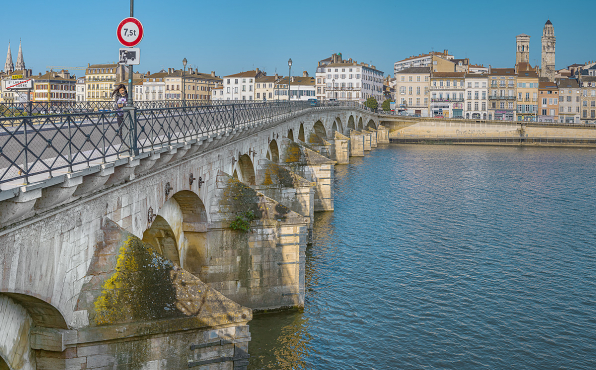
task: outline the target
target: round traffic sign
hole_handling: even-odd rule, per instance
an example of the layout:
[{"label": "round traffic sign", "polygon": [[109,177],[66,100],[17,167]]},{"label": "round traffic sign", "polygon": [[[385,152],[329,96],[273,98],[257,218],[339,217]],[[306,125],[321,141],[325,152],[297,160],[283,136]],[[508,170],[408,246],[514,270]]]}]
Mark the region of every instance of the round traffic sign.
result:
[{"label": "round traffic sign", "polygon": [[117,37],[121,44],[128,47],[132,47],[136,45],[141,42],[144,33],[143,28],[141,22],[137,19],[132,17],[128,17],[121,21],[118,26],[117,31]]}]

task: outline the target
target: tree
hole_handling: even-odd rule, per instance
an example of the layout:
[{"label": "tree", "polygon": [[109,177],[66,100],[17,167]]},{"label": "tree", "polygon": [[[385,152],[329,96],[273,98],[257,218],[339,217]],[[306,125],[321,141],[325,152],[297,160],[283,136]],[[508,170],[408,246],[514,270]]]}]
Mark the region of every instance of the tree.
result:
[{"label": "tree", "polygon": [[391,100],[387,99],[382,103],[382,109],[385,111],[390,111],[391,107],[390,102],[391,104]]},{"label": "tree", "polygon": [[372,110],[376,110],[378,108],[378,104],[377,100],[373,97],[369,97],[366,101],[364,105]]}]

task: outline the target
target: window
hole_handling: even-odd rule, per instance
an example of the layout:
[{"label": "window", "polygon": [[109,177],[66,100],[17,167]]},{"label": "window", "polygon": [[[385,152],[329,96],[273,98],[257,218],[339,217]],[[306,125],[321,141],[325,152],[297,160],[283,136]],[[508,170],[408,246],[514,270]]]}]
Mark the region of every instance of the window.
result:
[{"label": "window", "polygon": [[542,101],[542,105],[547,105],[547,98],[543,98]]}]

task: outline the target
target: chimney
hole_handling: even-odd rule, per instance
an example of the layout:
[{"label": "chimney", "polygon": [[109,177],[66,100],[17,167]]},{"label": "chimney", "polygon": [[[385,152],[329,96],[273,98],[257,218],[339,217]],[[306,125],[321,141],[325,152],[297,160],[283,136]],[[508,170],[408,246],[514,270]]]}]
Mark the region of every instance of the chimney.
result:
[{"label": "chimney", "polygon": [[278,74],[276,72],[275,76],[275,80],[276,82],[279,78]]},{"label": "chimney", "polygon": [[172,72],[172,68],[170,67],[168,67],[168,74],[171,74]]},{"label": "chimney", "polygon": [[255,71],[257,75],[260,71],[259,68],[256,68]]},{"label": "chimney", "polygon": [[309,75],[307,71],[303,71],[303,77],[309,77]]},{"label": "chimney", "polygon": [[291,76],[291,81],[293,84],[295,77],[295,76]]},{"label": "chimney", "polygon": [[352,58],[349,58],[348,61],[350,63],[352,63]]},{"label": "chimney", "polygon": [[215,71],[211,71],[211,76],[214,77],[215,77]]}]

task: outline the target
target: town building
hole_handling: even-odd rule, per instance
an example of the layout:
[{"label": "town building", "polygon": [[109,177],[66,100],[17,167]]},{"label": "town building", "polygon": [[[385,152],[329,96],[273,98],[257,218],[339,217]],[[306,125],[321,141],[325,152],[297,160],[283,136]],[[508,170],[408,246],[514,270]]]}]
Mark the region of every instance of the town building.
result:
[{"label": "town building", "polygon": [[554,123],[559,122],[559,88],[554,82],[546,81],[540,81],[538,91],[538,121],[543,122]]},{"label": "town building", "polygon": [[596,76],[591,76],[587,74],[582,73],[580,76],[581,96],[581,113],[580,122],[585,124],[589,124],[596,123]]},{"label": "town building", "polygon": [[376,66],[363,63],[359,64],[351,59],[345,60],[341,60],[341,54],[333,54],[329,63],[325,60],[319,62],[316,73],[316,97],[322,100],[327,99],[345,100],[363,102],[370,97],[374,98],[379,102],[383,102],[383,72],[376,69]]},{"label": "town building", "polygon": [[75,86],[76,91],[75,100],[78,102],[82,102],[86,101],[86,89],[85,76],[84,76],[77,78]]},{"label": "town building", "polygon": [[435,117],[454,118],[463,118],[464,99],[465,89],[465,72],[433,72],[431,75],[431,80],[430,93],[431,97],[430,110],[431,115]]},{"label": "town building", "polygon": [[214,101],[224,100],[223,93],[223,86],[219,86],[219,87],[212,88],[212,96],[211,100]]},{"label": "town building", "polygon": [[229,100],[233,101],[238,100],[251,101],[255,99],[255,91],[256,79],[257,79],[266,75],[266,73],[256,68],[255,70],[247,71],[223,77],[223,93],[220,97],[224,98],[219,100]]},{"label": "town building", "polygon": [[541,70],[540,76],[548,79],[549,81],[554,82],[555,76],[555,52],[556,38],[554,32],[554,28],[550,20],[547,20],[543,29],[542,43],[542,47]]},{"label": "town building", "polygon": [[520,63],[516,66],[517,96],[517,121],[537,121],[538,113],[538,99],[539,77],[536,68],[532,68],[528,63]]},{"label": "town building", "polygon": [[315,78],[311,77],[305,72],[302,77],[292,76],[291,78],[285,77],[281,79],[276,83],[277,87],[274,92],[274,100],[288,100],[288,89],[290,92],[290,101],[305,101],[316,98],[315,89]]},{"label": "town building", "polygon": [[430,89],[431,66],[425,67],[410,67],[399,71],[395,73],[395,101],[401,111],[405,111],[411,115],[416,115],[422,117],[429,117]]},{"label": "town building", "polygon": [[165,100],[192,100],[207,101],[211,100],[211,90],[221,84],[222,79],[215,75],[214,70],[209,74],[201,73],[196,69],[190,68],[186,71],[169,68],[167,74],[163,78],[165,81]]},{"label": "town building", "polygon": [[488,120],[512,121],[516,121],[516,77],[515,68],[494,68],[490,67],[488,77]]},{"label": "town building", "polygon": [[398,72],[404,69],[412,67],[427,67],[433,64],[433,56],[438,56],[446,60],[453,60],[454,56],[449,54],[447,49],[442,52],[436,52],[432,51],[427,54],[420,54],[416,56],[411,56],[407,58],[394,63],[394,75]]},{"label": "town building", "polygon": [[465,119],[481,119],[486,120],[488,117],[488,86],[487,88],[488,80],[488,76],[484,74],[466,74],[465,79],[465,103],[464,101],[465,115]]},{"label": "town building", "polygon": [[277,74],[273,76],[263,76],[256,79],[255,96],[255,100],[270,101],[274,100],[278,96],[275,92],[277,83],[281,78]]},{"label": "town building", "polygon": [[165,99],[165,95],[166,85],[165,79],[168,74],[165,70],[161,70],[160,72],[149,74],[143,79],[143,96],[141,100],[146,101],[160,101]]},{"label": "town building", "polygon": [[489,70],[489,68],[482,65],[483,64],[479,65],[470,64],[468,69],[468,73],[481,73],[488,74]]},{"label": "town building", "polygon": [[96,64],[92,65],[88,64],[86,71],[85,80],[86,85],[87,101],[101,101],[112,100],[111,95],[117,84],[126,80],[126,72],[124,66],[117,64]]},{"label": "town building", "polygon": [[33,81],[33,86],[32,101],[39,102],[66,103],[76,102],[76,79],[74,76],[70,76],[69,72],[65,70],[61,70],[60,72],[49,71],[42,75],[41,73],[37,76],[32,77]]},{"label": "town building", "polygon": [[561,79],[557,81],[559,92],[559,121],[565,123],[580,123],[580,118],[581,114],[580,110],[581,104],[581,89],[577,79]]}]

